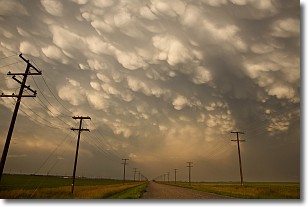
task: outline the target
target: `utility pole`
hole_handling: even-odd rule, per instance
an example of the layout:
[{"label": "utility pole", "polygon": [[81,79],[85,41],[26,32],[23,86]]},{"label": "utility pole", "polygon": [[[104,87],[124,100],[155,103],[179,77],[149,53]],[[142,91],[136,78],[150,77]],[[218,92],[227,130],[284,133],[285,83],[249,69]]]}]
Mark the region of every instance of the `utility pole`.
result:
[{"label": "utility pole", "polygon": [[125,165],[124,166],[123,179],[123,185],[125,182],[125,170],[126,166],[128,163],[126,162],[130,159],[121,159],[125,162],[121,164]]},{"label": "utility pole", "polygon": [[139,171],[138,170],[139,178],[138,180],[140,181],[141,179],[141,172]]},{"label": "utility pole", "polygon": [[[9,128],[6,141],[4,147],[1,159],[0,166],[0,182],[2,177],[5,164],[12,136],[18,112],[22,97],[36,97],[37,92],[26,85],[26,83],[28,75],[40,75],[43,73],[36,68],[36,67],[31,64],[29,60],[27,60],[20,54],[19,56],[23,61],[27,63],[27,65],[24,73],[14,73],[8,72],[7,76],[8,75],[12,75],[12,79],[13,79],[21,85],[20,88],[18,95],[12,93],[12,95],[6,95],[2,93],[0,97],[13,97],[17,98],[17,99]],[[23,95],[24,90],[25,88],[34,93],[32,94],[34,95]],[[23,77],[22,81],[21,81],[15,77],[20,75],[23,76]],[[31,72],[31,68],[32,68],[36,71],[35,72]]]},{"label": "utility pole", "polygon": [[167,172],[167,178],[169,184],[169,176],[170,172]]},{"label": "utility pole", "polygon": [[238,152],[239,161],[240,173],[241,182],[241,186],[243,186],[243,177],[242,168],[241,157],[240,148],[240,144],[238,143],[246,141],[244,140],[240,140],[239,138],[239,134],[244,134],[244,132],[234,131],[230,132],[233,133],[235,133],[237,135],[237,139],[235,140],[230,140],[233,141],[237,142]]},{"label": "utility pole", "polygon": [[135,178],[136,174],[137,170],[136,172],[137,168],[134,168],[134,172],[133,170],[134,174],[134,181],[135,183]]},{"label": "utility pole", "polygon": [[163,175],[164,179],[164,183],[165,182],[165,178],[166,174]]},{"label": "utility pole", "polygon": [[78,133],[78,137],[77,141],[75,157],[73,173],[72,188],[71,192],[74,193],[75,176],[76,172],[77,162],[79,147],[80,140],[80,136],[82,131],[89,131],[89,129],[86,129],[82,128],[82,120],[85,119],[90,119],[91,121],[91,119],[88,115],[87,117],[79,116],[81,117],[77,116],[73,116],[75,117],[71,117],[76,120],[77,119],[81,120],[80,121],[79,127],[78,129],[76,128],[71,128],[71,130],[76,131],[77,129]]},{"label": "utility pole", "polygon": [[176,183],[176,179],[177,169],[174,169],[174,171],[175,177],[174,175],[175,179],[174,178],[175,181],[175,185]]},{"label": "utility pole", "polygon": [[189,168],[189,185],[191,185],[191,167],[194,167],[192,166],[193,162],[188,162],[187,161],[188,165],[187,167]]}]

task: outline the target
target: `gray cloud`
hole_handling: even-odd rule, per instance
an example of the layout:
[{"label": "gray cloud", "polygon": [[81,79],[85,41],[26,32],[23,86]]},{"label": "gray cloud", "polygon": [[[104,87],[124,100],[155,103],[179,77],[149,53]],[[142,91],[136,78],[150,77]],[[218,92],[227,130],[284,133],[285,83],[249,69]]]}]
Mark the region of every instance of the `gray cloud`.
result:
[{"label": "gray cloud", "polygon": [[[150,177],[158,175],[173,168],[181,168],[183,174],[178,175],[184,180],[185,161],[196,161],[195,174],[197,180],[237,180],[237,169],[236,147],[231,141],[230,130],[243,130],[247,141],[242,144],[244,172],[247,180],[278,180],[299,181],[300,107],[300,2],[243,0],[195,1],[162,1],[158,0],[136,1],[119,1],[102,0],[98,1],[74,0],[64,2],[55,0],[44,0],[30,4],[25,4],[17,1],[1,1],[0,18],[0,57],[8,57],[0,60],[1,67],[20,60],[10,55],[21,52],[43,71],[44,80],[40,77],[29,78],[31,88],[40,88],[37,99],[24,98],[22,108],[13,138],[20,140],[12,148],[12,155],[28,155],[19,157],[23,163],[31,162],[28,168],[22,166],[16,158],[9,160],[6,169],[21,170],[32,173],[66,135],[70,128],[79,124],[70,117],[74,115],[90,115],[93,121],[85,121],[85,126],[91,129],[91,133],[84,133],[82,139],[79,172],[89,176],[120,177],[120,158],[129,157],[131,167],[137,167]],[[72,164],[75,134],[71,133],[70,138],[53,156],[57,163],[50,173],[60,174],[71,173],[67,166]],[[16,92],[18,85],[6,77],[6,71],[23,71],[24,62],[1,68],[0,90],[6,93]],[[0,112],[6,119],[0,125],[1,137],[5,137],[14,102],[5,98],[0,98]],[[41,169],[40,173],[45,173],[53,166],[52,162]],[[157,166],[155,171],[150,165]]]}]

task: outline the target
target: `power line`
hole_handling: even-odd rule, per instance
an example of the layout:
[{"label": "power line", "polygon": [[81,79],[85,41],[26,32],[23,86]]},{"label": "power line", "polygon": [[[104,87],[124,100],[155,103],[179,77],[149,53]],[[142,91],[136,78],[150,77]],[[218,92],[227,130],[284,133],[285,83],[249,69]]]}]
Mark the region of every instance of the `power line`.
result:
[{"label": "power line", "polygon": [[[57,127],[55,128],[60,128],[64,129],[67,127],[59,126],[58,126],[54,124],[48,120],[44,118],[37,113],[24,103],[20,104],[23,106],[24,106],[28,109],[34,114],[38,117],[43,121],[47,122],[48,123],[52,126]],[[68,127],[69,125],[65,123]]]},{"label": "power line", "polygon": [[[34,79],[33,80],[36,86],[40,92],[41,95],[42,93],[43,98],[46,100],[49,105],[61,114],[65,116],[70,117],[69,115],[64,114],[51,104],[51,102],[49,101],[41,90],[40,88]],[[52,95],[54,96],[53,93]]]},{"label": "power line", "polygon": [[0,68],[2,68],[16,64],[21,63],[23,61],[19,61],[5,65],[0,66]]},{"label": "power line", "polygon": [[[49,127],[50,128],[57,129],[64,128],[59,126],[53,125],[53,124],[49,122],[51,124],[49,125],[48,125],[44,123],[34,119],[33,116],[32,116],[27,113],[21,108],[19,109],[23,114],[23,115],[27,116],[29,119],[35,123],[37,123],[43,126]],[[7,99],[11,102],[11,104],[14,106],[16,102],[14,103],[11,99]],[[23,106],[24,104],[25,103],[20,104]],[[34,113],[33,110],[32,113]]]},{"label": "power line", "polygon": [[67,133],[65,137],[61,141],[49,155],[40,166],[34,173],[34,174],[38,173],[41,169],[47,162],[53,154],[57,151],[60,146],[63,146],[64,143],[72,132],[73,131],[69,131],[69,133]]},{"label": "power line", "polygon": [[[52,91],[48,84],[47,83],[47,82],[43,75],[40,77],[42,78],[44,83],[51,94],[60,105],[71,114],[72,112],[63,104],[62,103]],[[34,64],[39,68],[37,65],[33,59]]]},{"label": "power line", "polygon": [[[58,119],[60,121],[65,125],[69,126],[70,128],[70,125],[65,121],[60,118],[58,118],[60,117],[56,115],[45,105],[44,104],[40,98],[38,97],[37,96],[38,100],[33,98],[34,101],[36,102],[48,111],[54,116],[51,117],[54,117]],[[31,111],[32,111],[32,110],[28,107]],[[35,113],[34,110],[33,112]]]},{"label": "power line", "polygon": [[[89,144],[93,146],[93,145],[100,151],[104,154],[106,158],[110,159],[110,160],[115,162],[116,163],[117,163],[119,159],[115,160],[108,152],[109,151],[106,151],[100,146],[95,142],[97,141],[93,139],[93,142],[88,142],[86,139],[85,141]],[[85,134],[86,137],[90,139],[94,137],[91,137],[87,134]],[[91,135],[93,135],[92,132]]]},{"label": "power line", "polygon": [[17,56],[17,54],[13,54],[15,55],[5,56],[0,58],[0,60],[1,60],[15,56]]},{"label": "power line", "polygon": [[56,100],[63,108],[69,112],[70,112],[70,115],[72,113],[69,109],[62,104],[54,94],[48,85],[44,77],[45,76],[41,76],[45,84],[50,92]]},{"label": "power line", "polygon": [[[99,127],[96,126],[92,120],[89,121],[93,124],[94,128],[93,132],[95,132],[99,133],[100,136],[96,136],[94,135],[98,141],[98,142],[107,147],[112,151],[114,151],[112,147],[112,146],[109,145],[105,139],[105,135],[100,131]],[[110,154],[116,158],[118,159],[122,159],[120,157],[113,153],[108,151],[108,154]]]}]

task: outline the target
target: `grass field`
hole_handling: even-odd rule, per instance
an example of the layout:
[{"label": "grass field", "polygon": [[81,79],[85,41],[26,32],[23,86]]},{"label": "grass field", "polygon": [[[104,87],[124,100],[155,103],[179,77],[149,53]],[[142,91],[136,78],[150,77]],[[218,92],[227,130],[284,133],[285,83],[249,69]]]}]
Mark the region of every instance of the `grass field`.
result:
[{"label": "grass field", "polygon": [[[9,175],[5,174],[2,178],[0,185],[0,190],[8,189],[31,189],[39,187],[45,187],[43,188],[51,187],[70,186],[72,182],[72,178],[66,178],[54,176],[46,176],[24,175]],[[80,178],[76,178],[75,181],[75,186],[92,186],[97,185],[118,184],[123,182],[119,180],[105,179],[92,179]]]},{"label": "grass field", "polygon": [[187,182],[182,182],[175,184],[169,183],[170,185],[174,185],[187,188],[191,188],[196,190],[214,193],[233,197],[237,198],[254,199],[300,199],[300,183],[273,183],[269,182],[259,183],[256,182],[246,183],[242,186],[238,183],[193,183],[192,182],[190,186]]},{"label": "grass field", "polygon": [[73,195],[71,192],[71,186],[72,178],[66,178],[50,176],[16,175],[4,175],[1,181],[0,188],[0,198],[8,199],[27,198],[36,198],[68,199],[78,198],[79,199],[90,199],[109,198],[113,195],[118,195],[122,192],[125,193],[118,197],[113,198],[134,198],[139,196],[138,192],[142,192],[141,186],[146,184],[138,182],[136,183],[128,182],[123,185],[122,181],[118,180],[100,179],[90,179],[80,178],[75,180],[75,191]]}]

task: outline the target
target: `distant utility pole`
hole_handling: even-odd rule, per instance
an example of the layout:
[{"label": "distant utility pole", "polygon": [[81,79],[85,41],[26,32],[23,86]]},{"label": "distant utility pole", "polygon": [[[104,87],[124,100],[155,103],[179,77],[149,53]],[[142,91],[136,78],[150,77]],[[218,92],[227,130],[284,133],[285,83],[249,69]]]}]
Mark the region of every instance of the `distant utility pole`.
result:
[{"label": "distant utility pole", "polygon": [[137,168],[134,168],[134,172],[133,170],[134,174],[134,181],[135,183],[135,178],[136,174],[137,170],[136,172]]},{"label": "distant utility pole", "polygon": [[192,166],[193,162],[188,162],[187,161],[188,165],[187,167],[189,168],[189,185],[191,185],[191,167],[194,167]]},{"label": "distant utility pole", "polygon": [[125,162],[121,164],[125,165],[124,166],[123,179],[123,185],[125,182],[125,174],[126,170],[125,172],[126,165],[129,164],[126,162],[130,159],[121,159]]},{"label": "distant utility pole", "polygon": [[169,184],[169,178],[170,172],[167,172],[167,178]]},{"label": "distant utility pole", "polygon": [[239,134],[244,134],[244,132],[235,131],[235,132],[232,131],[231,133],[235,133],[237,135],[237,139],[235,140],[230,140],[233,141],[237,142],[238,150],[239,164],[240,170],[241,186],[243,186],[243,177],[242,168],[241,157],[240,148],[240,144],[238,143],[246,141],[244,140],[240,140],[239,138]]},{"label": "distant utility pole", "polygon": [[[19,56],[23,61],[27,63],[27,65],[24,73],[14,73],[8,72],[7,76],[8,75],[12,75],[12,78],[21,85],[20,88],[18,95],[14,94],[10,95],[1,94],[0,97],[16,97],[17,99],[9,128],[6,141],[4,147],[1,159],[0,166],[0,182],[2,177],[5,163],[9,148],[16,120],[18,112],[22,97],[36,97],[37,92],[26,85],[26,83],[28,75],[41,75],[42,73],[27,60],[20,54]],[[24,90],[25,88],[34,93],[32,94],[34,95],[23,95]],[[22,81],[16,78],[16,76],[20,76],[18,75],[23,76],[23,77]],[[31,68],[32,68],[36,71],[35,72],[31,72]]]},{"label": "distant utility pole", "polygon": [[174,169],[174,179],[176,185],[176,179],[177,169]]},{"label": "distant utility pole", "polygon": [[71,128],[71,130],[76,131],[77,129],[78,133],[78,137],[77,141],[75,157],[73,173],[72,188],[71,192],[74,193],[74,188],[75,178],[77,163],[78,153],[79,149],[80,137],[82,131],[89,131],[89,129],[86,129],[82,128],[82,120],[84,119],[88,119],[92,120],[91,119],[89,116],[85,117],[81,116],[80,117],[78,116],[73,116],[75,117],[71,117],[76,120],[77,119],[81,120],[80,121],[79,127],[78,129],[76,128]]},{"label": "distant utility pole", "polygon": [[166,174],[163,175],[164,179],[164,183],[165,182],[165,178]]},{"label": "distant utility pole", "polygon": [[139,176],[138,177],[139,179],[137,180],[141,181],[141,173],[142,172],[138,171]]}]

